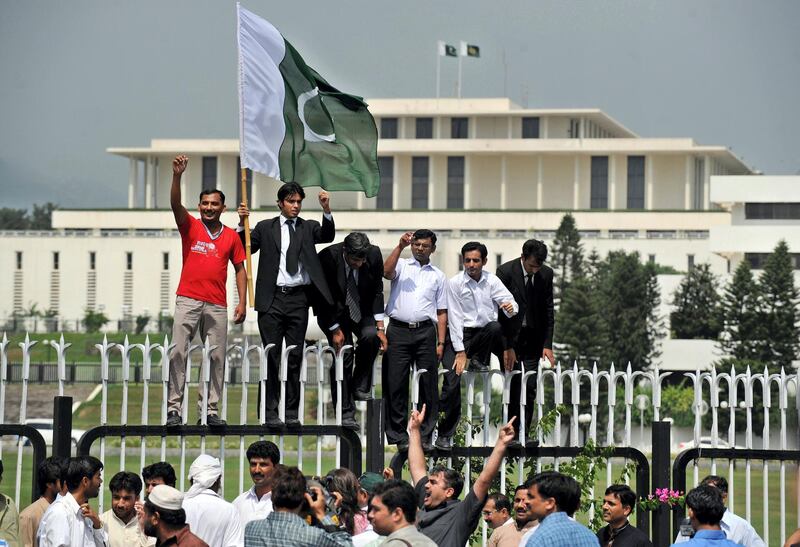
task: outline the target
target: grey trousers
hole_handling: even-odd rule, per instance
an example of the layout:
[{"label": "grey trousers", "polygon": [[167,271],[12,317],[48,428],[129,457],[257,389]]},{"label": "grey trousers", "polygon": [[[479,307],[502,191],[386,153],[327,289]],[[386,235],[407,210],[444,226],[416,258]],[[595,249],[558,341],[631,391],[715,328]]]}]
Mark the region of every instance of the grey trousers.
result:
[{"label": "grey trousers", "polygon": [[[210,353],[210,380],[208,388],[208,407],[207,414],[218,414],[218,403],[222,392],[227,341],[227,327],[228,315],[225,307],[178,295],[176,302],[172,335],[172,341],[175,345],[170,354],[170,363],[168,393],[168,411],[176,411],[180,414],[186,381],[186,365],[191,342],[198,332],[203,344],[208,336],[211,345],[218,346]],[[202,414],[203,381],[198,384],[198,409]],[[198,359],[198,366],[202,363]]]}]

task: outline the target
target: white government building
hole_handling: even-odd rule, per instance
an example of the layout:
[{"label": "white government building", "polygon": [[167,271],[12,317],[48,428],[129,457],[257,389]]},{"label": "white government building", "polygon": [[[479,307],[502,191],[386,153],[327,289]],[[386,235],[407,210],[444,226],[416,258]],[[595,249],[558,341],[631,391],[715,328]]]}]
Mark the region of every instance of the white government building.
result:
[{"label": "white government building", "polygon": [[[404,231],[427,226],[440,236],[434,260],[449,277],[459,270],[461,244],[480,239],[489,246],[489,269],[519,254],[523,241],[534,236],[550,244],[564,212],[574,214],[587,254],[593,247],[602,255],[612,250],[638,251],[643,259],[684,271],[698,263],[709,262],[715,273],[726,274],[746,257],[758,268],[780,237],[787,239],[792,250],[800,249],[800,177],[760,177],[724,146],[699,145],[690,138],[641,138],[599,109],[527,109],[505,99],[374,99],[369,104],[379,129],[380,192],[375,199],[353,192],[335,192],[331,199],[339,242],[349,231],[363,231],[388,254]],[[229,209],[222,221],[231,227],[239,222],[234,209],[240,197],[237,139],[199,140],[153,139],[148,147],[108,148],[108,152],[129,160],[127,210],[55,210],[52,232],[0,231],[0,270],[5,281],[0,286],[0,318],[36,303],[69,323],[82,317],[85,308],[101,309],[113,320],[172,312],[181,265],[181,247],[169,204],[172,157],[183,152],[190,157],[182,185],[184,204],[192,211],[201,188],[216,187],[225,192]],[[277,181],[255,174],[249,184],[253,222],[276,215]],[[320,215],[315,189],[309,188],[303,215],[314,219]],[[661,276],[662,299],[666,304],[679,280],[678,276]],[[256,332],[255,314],[250,312],[245,330]],[[235,294],[232,274],[228,294]]]}]

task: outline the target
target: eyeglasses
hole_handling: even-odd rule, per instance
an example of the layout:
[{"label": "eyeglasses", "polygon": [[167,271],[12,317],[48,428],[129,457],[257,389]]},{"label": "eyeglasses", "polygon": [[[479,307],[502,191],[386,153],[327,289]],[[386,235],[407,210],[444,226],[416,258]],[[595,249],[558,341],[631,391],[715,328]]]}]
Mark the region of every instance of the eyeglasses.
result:
[{"label": "eyeglasses", "polygon": [[496,510],[483,510],[482,513],[484,517],[491,517],[492,514],[498,511]]}]

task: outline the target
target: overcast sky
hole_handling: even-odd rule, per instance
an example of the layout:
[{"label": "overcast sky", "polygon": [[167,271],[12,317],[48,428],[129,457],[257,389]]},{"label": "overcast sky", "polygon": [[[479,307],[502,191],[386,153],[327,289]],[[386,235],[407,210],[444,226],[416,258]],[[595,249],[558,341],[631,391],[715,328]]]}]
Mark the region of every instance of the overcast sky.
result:
[{"label": "overcast sky", "polygon": [[[698,143],[728,146],[749,165],[770,174],[800,173],[800,109],[797,104],[800,87],[800,1],[717,0],[607,1],[528,0],[506,1],[357,0],[300,2],[247,0],[242,5],[273,23],[315,69],[341,90],[366,97],[434,97],[437,39],[455,44],[462,39],[481,47],[481,58],[464,60],[464,97],[508,97],[526,107],[599,107],[643,137],[693,137]],[[51,200],[65,207],[126,207],[128,160],[105,153],[107,146],[147,146],[151,138],[238,138],[238,101],[236,93],[235,2],[219,0],[71,0],[67,2],[0,0],[0,207],[26,207]],[[453,95],[457,63],[447,58],[443,63],[442,96]]]}]

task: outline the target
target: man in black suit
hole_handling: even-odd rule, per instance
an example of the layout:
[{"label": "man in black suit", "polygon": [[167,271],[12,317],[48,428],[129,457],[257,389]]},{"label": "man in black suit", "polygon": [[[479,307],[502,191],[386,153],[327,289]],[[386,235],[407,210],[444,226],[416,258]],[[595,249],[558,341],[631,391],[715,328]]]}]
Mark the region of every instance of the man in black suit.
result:
[{"label": "man in black suit", "polygon": [[[264,249],[259,261],[255,295],[255,308],[258,313],[258,323],[263,345],[276,344],[269,353],[265,416],[266,425],[282,425],[278,415],[280,393],[279,368],[282,342],[297,347],[289,353],[286,387],[285,416],[286,425],[299,425],[299,377],[308,319],[308,305],[317,301],[322,305],[333,305],[333,300],[315,248],[316,243],[330,243],[335,238],[335,227],[331,212],[328,192],[319,192],[319,202],[324,212],[322,224],[299,217],[305,193],[302,187],[295,183],[286,183],[277,192],[277,203],[282,214],[271,219],[260,221],[251,232],[251,253]],[[242,226],[250,211],[242,203],[238,209],[240,238],[246,240]]]},{"label": "man in black suit", "polygon": [[[525,371],[537,370],[539,359],[544,358],[554,365],[552,346],[554,322],[553,283],[553,270],[544,264],[547,257],[547,247],[542,241],[531,239],[524,243],[521,257],[502,264],[497,270],[497,275],[512,294],[520,307],[519,313],[511,318],[500,315],[499,319],[503,328],[508,346],[504,353],[504,366],[507,371],[520,370],[523,363]],[[516,416],[515,427],[518,437],[520,420],[521,375],[515,375],[511,383],[508,415],[509,419]],[[536,389],[536,376],[530,376],[526,383],[526,408],[524,424],[527,434],[533,413]]]},{"label": "man in black suit", "polygon": [[[342,425],[357,431],[359,427],[355,419],[354,400],[369,400],[371,396],[373,365],[378,352],[386,348],[387,343],[384,331],[383,261],[379,247],[370,244],[367,234],[354,232],[346,236],[343,243],[338,243],[325,248],[318,255],[334,302],[334,306],[320,306],[317,312],[318,323],[337,353],[343,345],[353,345],[354,334],[358,342],[354,358],[352,350],[344,353],[344,378],[342,384]],[[334,407],[337,401],[335,363],[331,368],[331,389]]]}]

